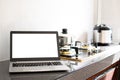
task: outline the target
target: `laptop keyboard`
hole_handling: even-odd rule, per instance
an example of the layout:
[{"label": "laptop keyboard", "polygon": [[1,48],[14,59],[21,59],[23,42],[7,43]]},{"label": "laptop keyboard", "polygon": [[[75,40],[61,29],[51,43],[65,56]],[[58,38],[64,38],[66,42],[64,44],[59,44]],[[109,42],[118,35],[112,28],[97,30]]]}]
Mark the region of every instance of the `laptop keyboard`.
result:
[{"label": "laptop keyboard", "polygon": [[62,65],[61,62],[42,62],[38,63],[13,63],[13,65],[11,66],[16,67],[25,67],[38,66],[53,66]]}]

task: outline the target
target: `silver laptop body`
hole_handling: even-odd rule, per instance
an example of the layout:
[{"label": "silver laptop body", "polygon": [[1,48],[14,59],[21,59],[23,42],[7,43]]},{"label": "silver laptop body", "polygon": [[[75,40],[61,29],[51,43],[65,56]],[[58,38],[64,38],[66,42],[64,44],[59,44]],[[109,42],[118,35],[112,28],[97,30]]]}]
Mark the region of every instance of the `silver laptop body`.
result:
[{"label": "silver laptop body", "polygon": [[38,72],[55,71],[67,71],[70,69],[65,65],[64,61],[61,61],[60,59],[58,43],[58,32],[56,31],[11,31],[10,34],[10,60],[9,71],[10,73],[27,72]]}]

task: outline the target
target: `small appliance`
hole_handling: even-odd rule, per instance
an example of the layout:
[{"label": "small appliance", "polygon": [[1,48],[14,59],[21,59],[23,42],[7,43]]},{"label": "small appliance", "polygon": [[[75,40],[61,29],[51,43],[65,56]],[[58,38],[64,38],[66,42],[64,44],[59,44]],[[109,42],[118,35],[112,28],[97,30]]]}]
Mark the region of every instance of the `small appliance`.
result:
[{"label": "small appliance", "polygon": [[98,25],[95,25],[93,32],[93,44],[96,46],[107,46],[111,44],[112,42],[112,31],[110,27],[106,26],[106,24],[102,24]]}]

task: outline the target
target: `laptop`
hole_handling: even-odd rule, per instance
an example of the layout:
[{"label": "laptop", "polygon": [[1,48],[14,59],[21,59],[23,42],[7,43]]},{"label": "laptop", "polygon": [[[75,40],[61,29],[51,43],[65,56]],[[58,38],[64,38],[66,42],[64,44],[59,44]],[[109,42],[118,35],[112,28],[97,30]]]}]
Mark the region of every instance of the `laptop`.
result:
[{"label": "laptop", "polygon": [[56,31],[11,31],[10,34],[10,59],[9,72],[11,73],[28,72],[39,72],[56,71],[68,71],[69,69],[65,64],[65,62],[61,60],[60,59],[59,49],[58,42],[58,32]]}]

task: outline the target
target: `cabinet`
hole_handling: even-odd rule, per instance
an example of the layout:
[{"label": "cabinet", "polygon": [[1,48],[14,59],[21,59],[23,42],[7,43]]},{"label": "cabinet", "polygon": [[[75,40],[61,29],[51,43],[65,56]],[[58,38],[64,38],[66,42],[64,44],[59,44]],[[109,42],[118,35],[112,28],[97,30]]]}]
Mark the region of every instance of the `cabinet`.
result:
[{"label": "cabinet", "polygon": [[107,67],[101,71],[93,75],[86,80],[119,80],[120,78],[120,60],[117,61]]}]

